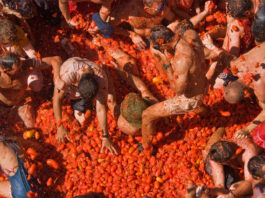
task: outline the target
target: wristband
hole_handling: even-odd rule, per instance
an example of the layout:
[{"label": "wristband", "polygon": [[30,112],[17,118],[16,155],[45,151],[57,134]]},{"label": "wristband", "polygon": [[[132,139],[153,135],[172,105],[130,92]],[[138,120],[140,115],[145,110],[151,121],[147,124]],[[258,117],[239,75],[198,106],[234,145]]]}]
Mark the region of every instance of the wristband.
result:
[{"label": "wristband", "polygon": [[166,69],[167,69],[172,65],[170,64],[163,64],[163,68]]},{"label": "wristband", "polygon": [[109,133],[106,133],[101,136],[104,138],[108,138],[109,137]]}]

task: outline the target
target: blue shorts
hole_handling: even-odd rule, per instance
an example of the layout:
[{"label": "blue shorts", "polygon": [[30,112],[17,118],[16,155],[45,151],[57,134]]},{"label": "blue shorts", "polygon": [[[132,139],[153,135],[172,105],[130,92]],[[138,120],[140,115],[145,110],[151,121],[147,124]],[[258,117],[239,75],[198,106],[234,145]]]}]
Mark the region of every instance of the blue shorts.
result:
[{"label": "blue shorts", "polygon": [[[16,153],[18,162],[18,167],[17,171],[14,176],[10,176],[6,175],[11,185],[12,198],[28,198],[27,193],[28,191],[36,192],[37,185],[38,184],[35,178],[31,177],[31,180],[28,181],[27,179],[28,173],[24,166],[22,159],[19,156],[19,154],[15,148],[9,144],[6,144]],[[33,189],[30,185],[31,184],[36,184]]]}]

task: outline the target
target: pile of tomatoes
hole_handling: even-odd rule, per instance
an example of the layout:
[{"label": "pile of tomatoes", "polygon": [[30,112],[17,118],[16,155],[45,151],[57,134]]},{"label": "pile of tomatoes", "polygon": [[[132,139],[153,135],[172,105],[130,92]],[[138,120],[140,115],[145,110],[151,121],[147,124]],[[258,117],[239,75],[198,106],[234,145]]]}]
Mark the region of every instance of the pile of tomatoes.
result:
[{"label": "pile of tomatoes", "polygon": [[[192,182],[198,185],[203,184],[213,186],[210,176],[205,173],[201,151],[205,148],[207,141],[211,135],[218,127],[225,126],[227,130],[226,137],[230,139],[237,130],[247,125],[260,111],[256,101],[249,97],[243,102],[237,105],[230,105],[224,102],[222,90],[209,90],[203,102],[209,107],[208,116],[202,117],[193,112],[160,120],[157,124],[157,133],[153,139],[153,143],[158,149],[155,155],[146,154],[138,149],[142,137],[132,137],[124,135],[118,128],[116,121],[108,111],[108,132],[118,151],[119,155],[112,155],[106,151],[101,154],[101,132],[95,112],[88,112],[86,120],[81,127],[75,118],[69,101],[65,100],[63,104],[63,114],[62,123],[69,134],[70,141],[60,145],[56,140],[56,131],[57,125],[54,117],[51,99],[40,98],[40,104],[37,110],[36,130],[30,131],[24,129],[21,123],[15,123],[12,127],[26,139],[35,139],[39,144],[41,148],[26,148],[26,154],[28,159],[25,164],[29,171],[30,176],[37,177],[45,196],[51,198],[65,197],[69,198],[78,195],[84,194],[91,191],[102,192],[109,197],[184,197],[186,189],[188,183]],[[133,90],[116,74],[112,64],[113,59],[107,54],[103,48],[96,45],[86,31],[90,24],[92,12],[79,14],[76,10],[73,18],[81,24],[73,30],[55,27],[49,27],[50,32],[40,33],[48,24],[42,21],[32,22],[34,33],[39,36],[37,48],[42,56],[60,55],[64,60],[68,57],[59,44],[63,37],[67,37],[76,49],[76,55],[90,59],[99,64],[104,64],[109,67],[116,88],[117,102],[120,103],[126,94]],[[115,36],[108,40],[98,35],[97,40],[104,46],[110,46],[121,49],[136,59],[141,78],[159,100],[164,100],[175,96],[169,88],[168,82],[165,76],[160,76],[156,67],[155,61],[148,50],[138,51],[129,39]],[[207,18],[203,27],[207,29],[207,24],[214,25],[214,20],[221,20],[220,23],[225,23],[224,13],[219,12]],[[0,181],[6,180],[3,175]]]}]

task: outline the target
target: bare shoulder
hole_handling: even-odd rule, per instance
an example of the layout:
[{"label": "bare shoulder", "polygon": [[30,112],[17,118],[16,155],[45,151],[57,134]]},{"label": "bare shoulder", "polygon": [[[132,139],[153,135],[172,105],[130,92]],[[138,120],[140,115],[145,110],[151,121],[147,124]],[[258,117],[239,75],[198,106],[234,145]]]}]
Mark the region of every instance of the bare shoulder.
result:
[{"label": "bare shoulder", "polygon": [[193,64],[193,52],[192,48],[188,45],[180,41],[179,45],[176,48],[175,55],[171,62],[173,68],[176,73],[185,73],[189,71]]}]

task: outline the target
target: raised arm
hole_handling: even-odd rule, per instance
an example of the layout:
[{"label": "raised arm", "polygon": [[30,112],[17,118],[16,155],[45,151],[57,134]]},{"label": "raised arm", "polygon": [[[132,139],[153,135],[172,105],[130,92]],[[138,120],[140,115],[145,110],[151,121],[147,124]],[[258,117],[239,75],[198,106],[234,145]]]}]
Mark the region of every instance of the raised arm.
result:
[{"label": "raised arm", "polygon": [[211,1],[206,1],[205,4],[204,10],[195,16],[191,18],[190,19],[190,20],[194,27],[196,27],[208,14],[210,9]]}]

